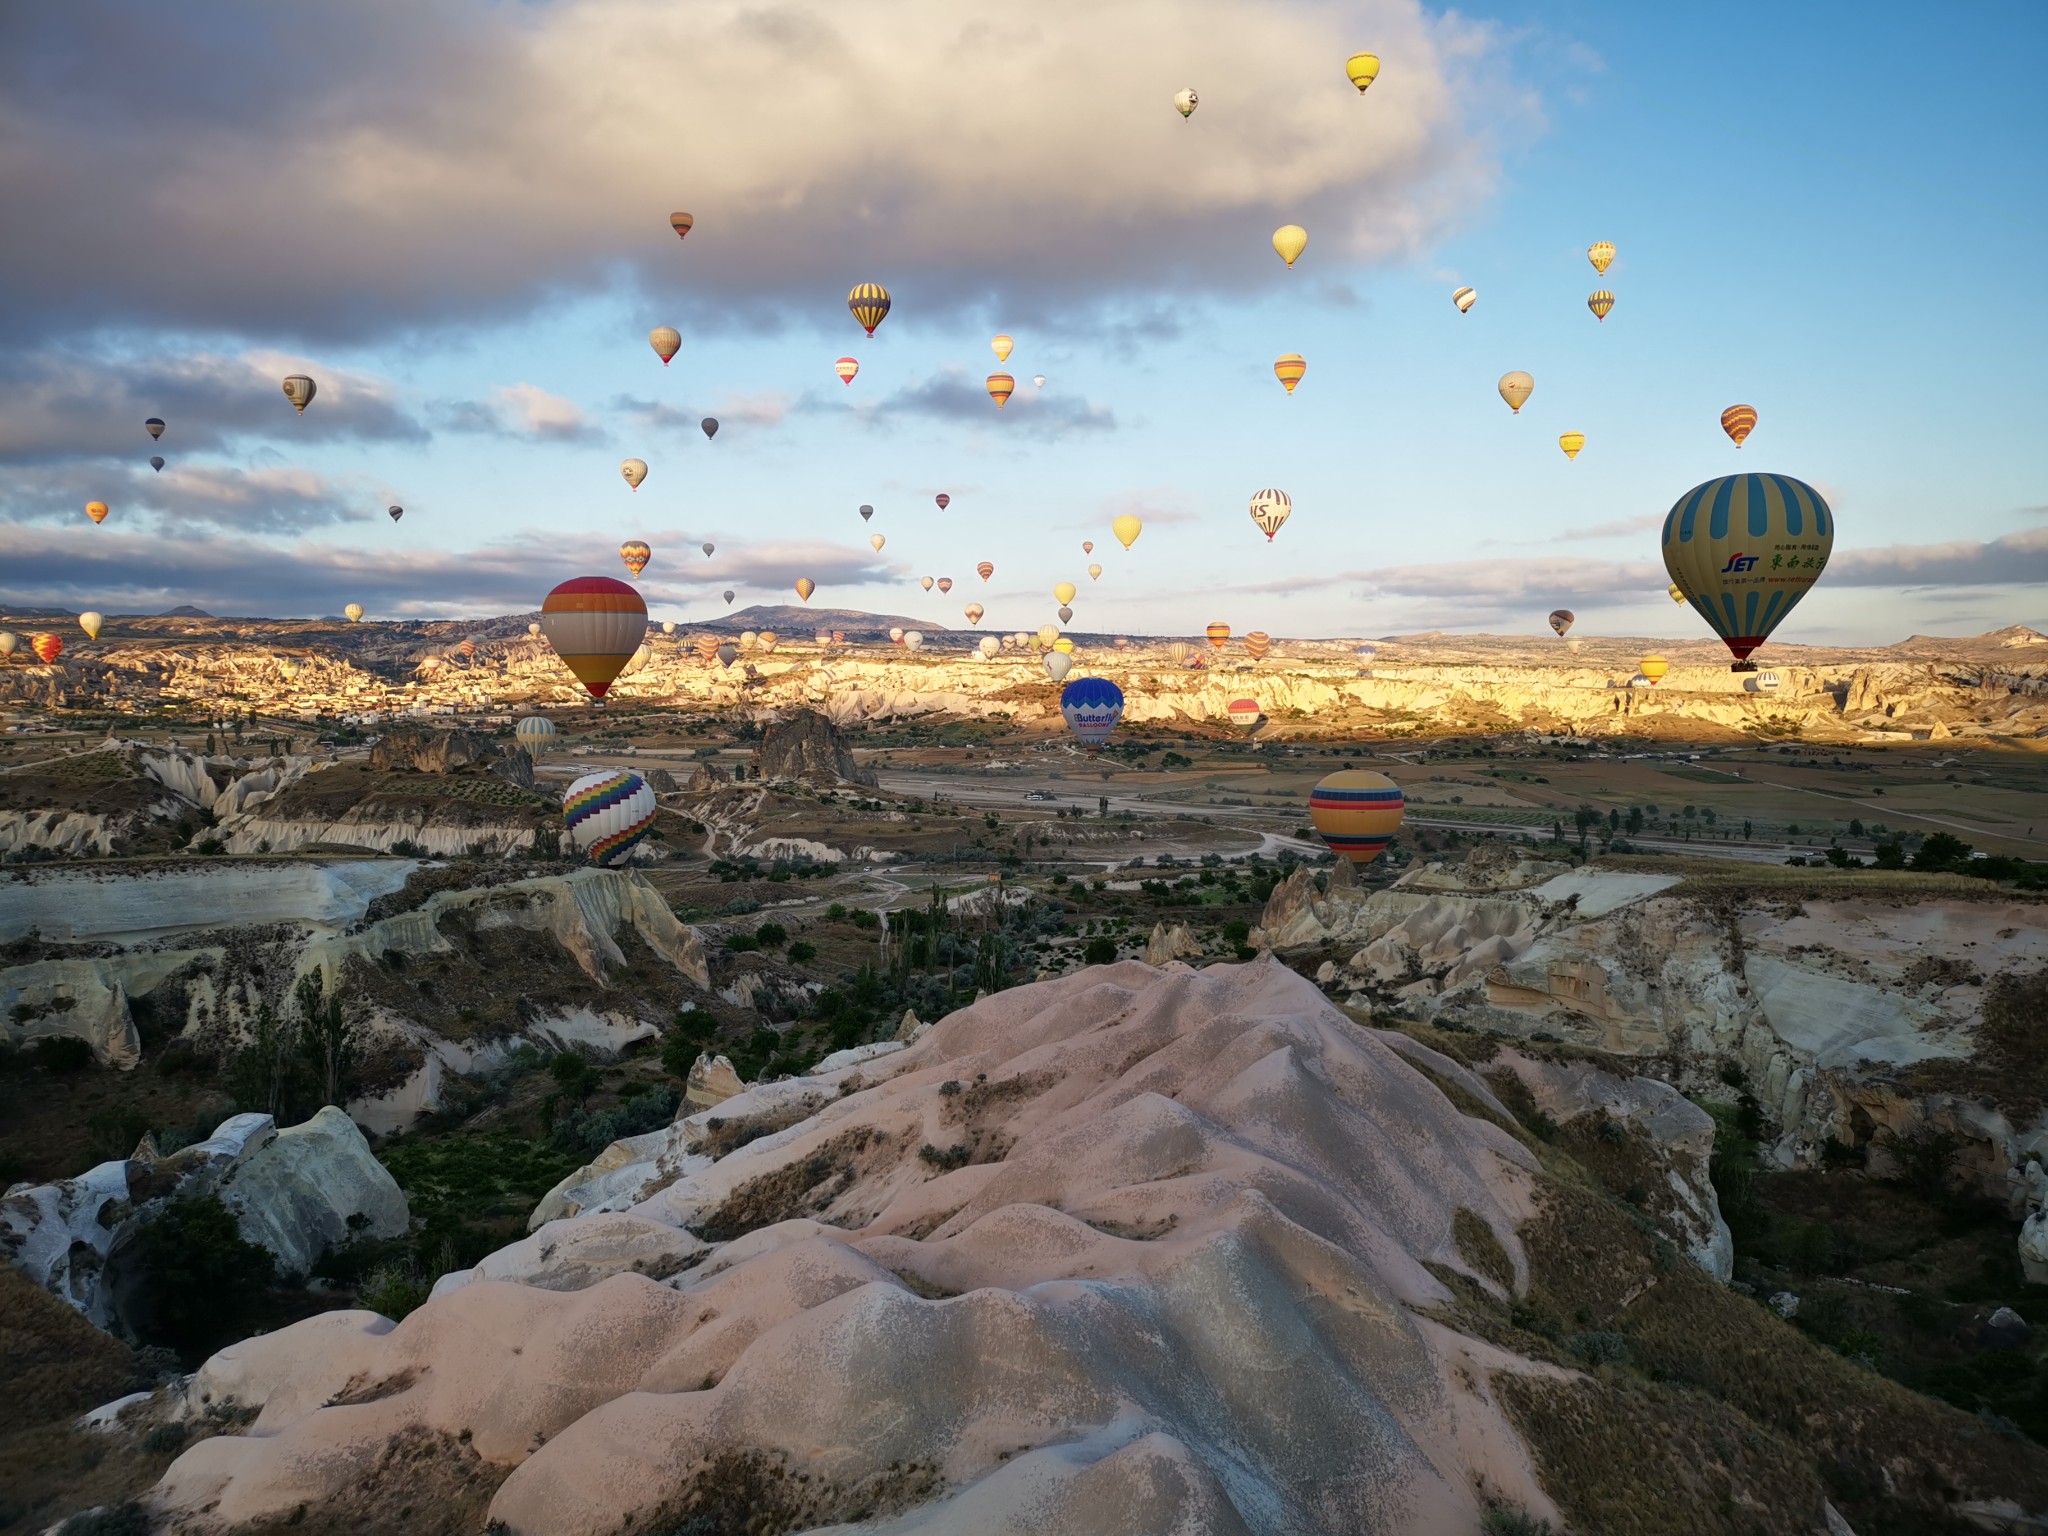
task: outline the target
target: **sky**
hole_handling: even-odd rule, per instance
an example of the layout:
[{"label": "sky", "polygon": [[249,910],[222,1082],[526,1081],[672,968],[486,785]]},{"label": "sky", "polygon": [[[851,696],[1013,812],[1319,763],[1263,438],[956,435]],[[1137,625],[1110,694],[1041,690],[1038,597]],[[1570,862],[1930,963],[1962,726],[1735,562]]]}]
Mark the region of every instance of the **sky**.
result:
[{"label": "sky", "polygon": [[[1216,620],[1293,637],[1460,631],[1540,634],[1553,606],[1573,608],[1582,633],[1694,637],[1700,621],[1667,601],[1657,525],[1700,480],[1752,467],[1808,480],[1838,516],[1832,564],[1778,639],[1852,645],[2048,622],[2048,435],[2036,423],[2048,310],[2048,124],[2035,105],[2048,10],[2028,0],[1944,9],[1882,4],[1687,8],[1555,1],[1441,10],[1395,0],[1043,0],[1027,8],[945,0],[458,0],[309,7],[199,0],[173,7],[72,0],[0,15],[0,603],[154,613],[184,602],[227,615],[479,616],[529,610],[567,576],[624,573],[621,540],[654,546],[641,586],[656,618],[703,619],[817,582],[813,603],[954,622],[972,599],[996,630],[1044,624],[1066,579],[1083,629],[1174,635]],[[895,306],[869,339],[844,304],[859,281],[886,284]],[[1262,487],[1287,491],[1295,513],[1269,544],[1246,510]],[[1717,422],[1738,401],[1761,419],[1739,452]],[[1537,381],[1519,416],[1495,392],[1511,368]],[[1269,241],[1288,222],[1311,238],[1291,271]],[[1343,75],[1357,50],[1383,61],[1363,96]],[[295,371],[319,384],[302,417],[279,387]],[[1309,363],[1292,397],[1271,370],[1290,351]],[[646,339],[662,323],[684,339],[666,368]],[[1018,386],[999,413],[984,386],[1000,365]],[[1108,531],[1124,511],[1145,521],[1129,552]],[[1586,260],[1596,239],[1618,247],[1604,278]],[[637,492],[618,472],[629,455],[651,466]],[[1617,299],[1604,323],[1585,307],[1595,287]]]}]

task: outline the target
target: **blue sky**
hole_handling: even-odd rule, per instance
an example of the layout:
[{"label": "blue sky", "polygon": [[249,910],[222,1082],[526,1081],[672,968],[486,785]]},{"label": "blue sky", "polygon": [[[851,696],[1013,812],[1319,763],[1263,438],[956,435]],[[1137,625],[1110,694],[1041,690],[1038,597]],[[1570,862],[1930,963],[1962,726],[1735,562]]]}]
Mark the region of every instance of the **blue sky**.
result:
[{"label": "blue sky", "polygon": [[[659,615],[698,618],[818,580],[817,602],[951,619],[971,595],[994,628],[1037,627],[1068,578],[1084,627],[1172,634],[1218,619],[1284,634],[1379,634],[1433,627],[1535,633],[1560,602],[1592,633],[1689,635],[1698,621],[1665,601],[1654,523],[1697,480],[1751,466],[1809,479],[1838,512],[1835,565],[1779,638],[1852,644],[2048,621],[2048,436],[2031,423],[2048,301],[2042,278],[2044,126],[2029,106],[2048,13],[2022,4],[1930,16],[1904,7],[1800,6],[1672,17],[1669,7],[1517,5],[1447,14],[1404,5],[1136,4],[1120,23],[1063,3],[1024,23],[928,0],[893,0],[871,13],[895,50],[863,59],[775,21],[697,38],[720,77],[593,86],[545,61],[645,48],[702,25],[703,8],[646,1],[502,8],[479,1],[426,25],[401,6],[368,8],[365,29],[433,73],[446,97],[422,112],[381,64],[281,23],[240,33],[303,105],[304,126],[277,136],[278,99],[150,69],[164,35],[95,54],[134,14],[85,4],[12,39],[13,68],[57,84],[74,54],[151,85],[75,141],[72,182],[0,157],[0,180],[43,232],[0,258],[0,373],[21,408],[0,435],[0,598],[126,611],[193,601],[222,612],[482,613],[533,606],[555,579],[618,566],[620,538],[657,546],[643,585]],[[121,201],[123,175],[165,222],[129,254],[81,203]],[[981,393],[994,330],[1013,333],[1018,396],[999,414]],[[505,117],[589,87],[590,100],[522,148]],[[842,306],[847,286],[886,282],[897,307],[870,341]],[[1248,494],[1270,484],[1293,495],[1296,515],[1270,546],[1247,517]],[[22,94],[14,127],[77,128],[54,85]],[[1362,99],[1341,78],[1349,46],[1377,46],[1383,76]],[[274,381],[302,365],[323,394],[296,419]],[[1738,399],[1762,418],[1739,454],[1716,421]],[[1312,239],[1291,273],[1267,241],[1291,217]],[[684,351],[664,370],[644,336],[663,321],[684,332]],[[1494,391],[1513,367],[1537,379],[1519,418]],[[1287,350],[1310,363],[1292,399],[1270,372]],[[253,12],[198,6],[189,26],[230,30]],[[1128,555],[1107,530],[1128,509],[1148,525]],[[139,418],[169,419],[159,479]],[[500,58],[533,37],[530,91]],[[1584,257],[1595,238],[1620,248],[1604,280]],[[616,469],[629,453],[653,466],[637,494]],[[76,509],[95,493],[117,510],[96,529]],[[677,205],[700,221],[682,244],[665,227]],[[926,573],[959,583],[946,603],[914,585]],[[1595,286],[1618,298],[1604,325],[1584,305]],[[1183,123],[1169,99],[1185,83],[1203,104]],[[863,364],[851,389],[830,372],[841,352]],[[1575,463],[1556,447],[1566,429],[1589,438]]]}]

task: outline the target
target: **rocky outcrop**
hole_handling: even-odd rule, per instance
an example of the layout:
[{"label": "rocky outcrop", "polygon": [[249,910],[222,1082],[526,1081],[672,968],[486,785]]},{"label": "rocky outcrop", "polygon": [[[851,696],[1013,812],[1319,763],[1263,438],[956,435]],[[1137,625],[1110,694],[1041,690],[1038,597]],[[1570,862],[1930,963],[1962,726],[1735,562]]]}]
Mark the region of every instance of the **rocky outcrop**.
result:
[{"label": "rocky outcrop", "polygon": [[1185,923],[1179,923],[1169,929],[1162,923],[1156,923],[1146,945],[1143,956],[1144,963],[1156,967],[1162,967],[1174,961],[1198,957],[1201,953],[1201,946]]},{"label": "rocky outcrop", "polygon": [[370,750],[369,765],[373,770],[447,774],[472,765],[481,766],[496,762],[504,755],[491,739],[464,729],[436,729],[407,726],[388,727]]},{"label": "rocky outcrop", "polygon": [[699,1054],[686,1079],[685,1103],[699,1109],[708,1109],[740,1093],[745,1086],[729,1059],[722,1054],[714,1056],[707,1052]]},{"label": "rocky outcrop", "polygon": [[872,787],[877,783],[872,771],[857,767],[837,727],[823,715],[811,710],[799,710],[764,726],[762,740],[752,759],[753,776],[765,781],[798,780],[823,787],[845,784]]},{"label": "rocky outcrop", "polygon": [[75,1178],[41,1186],[15,1185],[0,1201],[0,1252],[34,1280],[103,1328],[125,1333],[151,1304],[139,1267],[141,1233],[172,1200],[214,1194],[235,1214],[241,1237],[270,1251],[282,1274],[303,1276],[327,1249],[356,1237],[391,1238],[405,1234],[411,1222],[403,1194],[347,1116],[331,1105],[302,1125],[279,1129],[268,1114],[241,1114],[224,1121],[208,1140],[161,1157],[147,1141],[130,1159],[104,1163]]}]

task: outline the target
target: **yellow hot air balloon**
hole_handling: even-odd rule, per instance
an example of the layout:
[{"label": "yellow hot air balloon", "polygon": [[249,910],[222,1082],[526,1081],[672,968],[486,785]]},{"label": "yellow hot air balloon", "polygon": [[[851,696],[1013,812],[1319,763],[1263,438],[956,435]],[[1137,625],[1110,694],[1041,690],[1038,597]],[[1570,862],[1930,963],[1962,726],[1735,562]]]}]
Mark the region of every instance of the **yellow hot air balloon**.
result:
[{"label": "yellow hot air balloon", "polygon": [[849,310],[870,336],[890,311],[892,302],[886,288],[874,283],[857,284],[850,292],[847,301]]},{"label": "yellow hot air balloon", "polygon": [[1568,459],[1575,459],[1584,446],[1586,439],[1584,434],[1576,431],[1561,434],[1558,440],[1560,447]]},{"label": "yellow hot air balloon", "polygon": [[929,592],[933,587],[935,583],[935,579],[930,576],[926,576],[920,579],[923,590]]},{"label": "yellow hot air balloon", "polygon": [[1014,339],[1007,334],[998,334],[992,340],[992,348],[999,362],[1006,362],[1014,347]]},{"label": "yellow hot air balloon", "polygon": [[1072,655],[1075,650],[1073,641],[1069,637],[1062,636],[1055,639],[1052,644],[1052,650],[1057,653]]},{"label": "yellow hot air balloon", "polygon": [[1059,604],[1063,605],[1070,605],[1077,594],[1077,587],[1071,582],[1061,581],[1054,586],[1054,594]]},{"label": "yellow hot air balloon", "polygon": [[1273,365],[1275,375],[1290,396],[1306,371],[1306,362],[1301,354],[1291,353],[1280,356]]},{"label": "yellow hot air balloon", "polygon": [[1662,545],[1667,573],[1737,658],[1736,670],[1749,670],[1748,659],[1821,576],[1831,553],[1835,530],[1833,514],[1815,489],[1787,475],[1759,473],[1720,477],[1695,487],[1676,502],[1664,522]]},{"label": "yellow hot air balloon", "polygon": [[1588,248],[1587,255],[1590,262],[1602,276],[1615,258],[1616,248],[1612,242],[1601,241],[1595,243]]},{"label": "yellow hot air balloon", "polygon": [[1208,624],[1204,633],[1214,650],[1221,651],[1228,641],[1231,631],[1230,626],[1226,623],[1219,621]]},{"label": "yellow hot air balloon", "polygon": [[1041,649],[1048,650],[1052,648],[1059,637],[1057,628],[1052,625],[1042,625],[1037,632],[1037,638]]},{"label": "yellow hot air balloon", "polygon": [[1402,823],[1405,807],[1403,792],[1393,780],[1370,770],[1345,770],[1324,777],[1311,792],[1310,820],[1333,853],[1360,866],[1370,863],[1384,851]]},{"label": "yellow hot air balloon", "polygon": [[1173,103],[1184,119],[1190,117],[1197,106],[1199,101],[1197,93],[1191,86],[1175,93]]},{"label": "yellow hot air balloon", "polygon": [[1503,375],[1497,386],[1502,399],[1511,406],[1511,411],[1517,413],[1533,392],[1534,380],[1529,373],[1517,370]]},{"label": "yellow hot air balloon", "polygon": [[1273,247],[1290,269],[1305,249],[1308,242],[1308,233],[1302,226],[1290,224],[1281,227],[1274,232],[1272,239]]},{"label": "yellow hot air balloon", "polygon": [[91,639],[96,639],[104,623],[103,615],[95,611],[81,612],[78,618],[79,627]]},{"label": "yellow hot air balloon", "polygon": [[622,543],[620,547],[620,556],[632,576],[637,579],[651,559],[652,553],[650,546],[642,541],[633,540]]},{"label": "yellow hot air balloon", "polygon": [[1639,664],[1639,673],[1655,687],[1669,673],[1669,662],[1664,658],[1657,655],[1643,657]]},{"label": "yellow hot air balloon", "polygon": [[1380,61],[1377,55],[1362,52],[1351,56],[1345,66],[1347,77],[1361,94],[1369,88],[1380,72]]},{"label": "yellow hot air balloon", "polygon": [[1103,572],[1103,567],[1098,563],[1092,563],[1086,568],[1092,580],[1098,580]]},{"label": "yellow hot air balloon", "polygon": [[873,550],[878,553],[884,548],[886,541],[884,536],[878,533],[871,536],[869,541]]},{"label": "yellow hot air balloon", "polygon": [[1667,586],[1667,594],[1675,604],[1685,604],[1688,600],[1685,593],[1675,582]]},{"label": "yellow hot air balloon", "polygon": [[1006,373],[996,373],[989,376],[986,382],[987,392],[1000,411],[1013,393],[1015,388],[1014,377]]},{"label": "yellow hot air balloon", "polygon": [[629,458],[621,462],[620,472],[630,488],[636,490],[648,475],[648,466],[645,461],[637,458]]},{"label": "yellow hot air balloon", "polygon": [[653,328],[649,333],[649,341],[651,346],[663,362],[666,367],[680,349],[681,339],[679,332],[671,327],[664,325]]},{"label": "yellow hot air balloon", "polygon": [[798,578],[794,584],[794,588],[801,600],[807,603],[808,599],[815,589],[815,584],[810,578]]},{"label": "yellow hot air balloon", "polygon": [[1615,298],[1611,292],[1603,289],[1591,293],[1587,300],[1588,307],[1597,319],[1604,322],[1604,318],[1614,308]]},{"label": "yellow hot air balloon", "polygon": [[109,514],[109,507],[105,502],[95,500],[87,503],[84,509],[87,515],[96,525],[102,523]]},{"label": "yellow hot air balloon", "polygon": [[1757,424],[1758,414],[1752,406],[1738,404],[1728,408],[1721,413],[1720,421],[1724,431],[1739,449]]},{"label": "yellow hot air balloon", "polygon": [[1116,518],[1112,525],[1112,533],[1128,551],[1142,531],[1142,520],[1134,514],[1125,513]]},{"label": "yellow hot air balloon", "polygon": [[358,603],[352,602],[345,606],[343,612],[348,621],[352,623],[360,622],[365,611],[362,605]]}]

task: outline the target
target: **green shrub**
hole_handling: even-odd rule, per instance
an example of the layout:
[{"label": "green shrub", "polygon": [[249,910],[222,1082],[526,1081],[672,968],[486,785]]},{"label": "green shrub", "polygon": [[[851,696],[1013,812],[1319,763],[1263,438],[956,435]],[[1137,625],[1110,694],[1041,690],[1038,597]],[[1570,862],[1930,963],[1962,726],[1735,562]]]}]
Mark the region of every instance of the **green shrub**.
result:
[{"label": "green shrub", "polygon": [[372,1272],[358,1292],[357,1301],[362,1307],[398,1322],[425,1303],[431,1291],[431,1285],[411,1263],[384,1266]]},{"label": "green shrub", "polygon": [[1117,958],[1117,946],[1115,940],[1105,935],[1091,940],[1086,947],[1083,953],[1084,962],[1089,965],[1101,965],[1113,963]]},{"label": "green shrub", "polygon": [[71,1075],[83,1070],[93,1063],[93,1053],[87,1042],[74,1036],[50,1036],[34,1040],[29,1049],[36,1066],[55,1075]]},{"label": "green shrub", "polygon": [[756,931],[754,936],[758,944],[765,949],[779,948],[787,942],[788,936],[786,928],[776,922],[769,922],[761,925]]},{"label": "green shrub", "polygon": [[786,953],[788,960],[795,964],[805,964],[815,959],[817,954],[815,946],[805,941],[797,940],[789,944]]},{"label": "green shrub", "polygon": [[59,1528],[58,1536],[149,1536],[150,1524],[147,1514],[139,1504],[131,1501],[119,1505],[93,1509],[70,1517]]},{"label": "green shrub", "polygon": [[151,1342],[190,1346],[208,1343],[239,1324],[249,1307],[274,1278],[275,1264],[270,1252],[241,1238],[234,1216],[215,1195],[176,1199],[142,1232],[141,1265],[147,1283],[150,1314],[143,1331]]},{"label": "green shrub", "polygon": [[760,941],[755,935],[733,934],[726,939],[727,948],[734,953],[749,953],[758,951],[761,947]]}]

